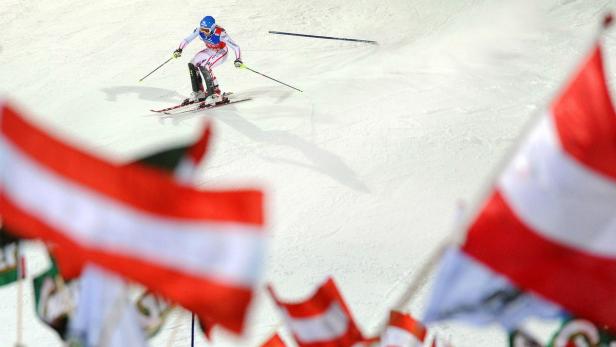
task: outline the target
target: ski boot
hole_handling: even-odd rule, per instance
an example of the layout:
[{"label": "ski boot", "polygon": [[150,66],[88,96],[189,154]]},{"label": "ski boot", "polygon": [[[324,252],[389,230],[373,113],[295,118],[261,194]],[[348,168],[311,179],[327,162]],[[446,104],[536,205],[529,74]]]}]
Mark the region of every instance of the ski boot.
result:
[{"label": "ski boot", "polygon": [[204,92],[203,91],[200,91],[196,92],[192,92],[190,97],[183,100],[182,105],[186,105],[198,102],[202,102],[206,100],[206,96]]},{"label": "ski boot", "polygon": [[206,107],[207,106],[211,106],[222,103],[228,102],[229,100],[227,96],[221,92],[219,88],[215,88],[212,94],[207,96],[205,100]]}]

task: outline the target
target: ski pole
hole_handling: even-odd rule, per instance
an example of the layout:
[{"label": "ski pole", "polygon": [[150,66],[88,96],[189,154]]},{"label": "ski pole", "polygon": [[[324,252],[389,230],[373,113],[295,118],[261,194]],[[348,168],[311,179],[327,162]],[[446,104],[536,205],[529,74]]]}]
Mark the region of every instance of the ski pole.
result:
[{"label": "ski pole", "polygon": [[287,32],[273,31],[269,31],[269,33],[273,34],[286,35],[304,37],[322,39],[336,40],[349,41],[355,42],[368,43],[377,45],[378,43],[376,41],[360,39],[348,38],[336,37],[326,36],[307,34],[293,33]]},{"label": "ski pole", "polygon": [[169,62],[170,61],[176,57],[174,57],[173,56],[167,60],[152,71],[145,76],[138,81],[141,82],[147,77]]},{"label": "ski pole", "polygon": [[303,91],[297,88],[285,83],[273,78],[268,76],[264,74],[254,70],[248,67],[244,64],[243,63],[240,67],[248,70],[252,72],[260,75],[274,81],[291,88],[296,90],[300,92],[304,92]]}]

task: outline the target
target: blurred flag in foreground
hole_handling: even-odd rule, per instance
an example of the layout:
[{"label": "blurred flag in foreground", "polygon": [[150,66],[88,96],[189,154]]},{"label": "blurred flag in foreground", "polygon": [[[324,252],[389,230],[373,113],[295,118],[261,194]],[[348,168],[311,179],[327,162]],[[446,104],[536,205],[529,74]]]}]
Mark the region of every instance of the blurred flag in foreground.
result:
[{"label": "blurred flag in foreground", "polygon": [[426,339],[427,330],[422,323],[418,321],[408,314],[395,311],[391,311],[388,325],[380,340],[380,347],[421,347]]},{"label": "blurred flag in foreground", "polygon": [[15,110],[5,104],[0,110],[0,214],[4,223],[21,237],[40,238],[76,256],[65,260],[77,267],[87,260],[127,278],[141,283],[155,292],[236,333],[243,332],[245,316],[261,271],[265,240],[264,230],[263,195],[260,190],[200,191],[176,182],[169,174],[140,165],[116,165],[102,160],[48,134],[28,121]]},{"label": "blurred flag in foreground", "polygon": [[614,211],[616,204],[616,116],[605,80],[601,46],[598,40],[577,73],[553,103],[501,175],[497,184],[470,227],[466,240],[462,247],[463,251],[492,269],[503,274],[522,289],[534,292],[562,306],[571,313],[616,330],[616,238]]},{"label": "blurred flag in foreground", "polygon": [[[125,166],[137,165],[138,166],[142,165],[158,170],[164,174],[172,175],[176,181],[184,184],[188,184],[194,179],[198,167],[204,159],[207,153],[211,136],[212,128],[211,124],[207,123],[200,135],[194,142],[160,150],[144,155]],[[50,245],[50,250],[60,267],[63,279],[67,281],[78,278],[82,269],[82,263],[75,261],[76,254],[65,248],[60,248]]]},{"label": "blurred flag in foreground", "polygon": [[478,325],[486,325],[496,322],[500,323],[507,331],[513,331],[527,318],[531,316],[549,319],[560,317],[562,309],[532,294],[523,292],[513,286],[507,278],[494,272],[458,249],[453,248],[448,250],[442,259],[440,267],[423,320],[427,324],[438,321],[455,319]]},{"label": "blurred flag in foreground", "polygon": [[581,346],[604,347],[611,347],[616,346],[616,338],[607,331],[598,327],[590,321],[582,319],[567,319],[555,334],[547,347],[574,347]]},{"label": "blurred flag in foreground", "polygon": [[173,175],[178,182],[185,183],[190,183],[194,177],[198,167],[203,161],[207,154],[212,134],[212,125],[208,122],[204,127],[199,137],[192,143],[171,148],[155,152],[145,156],[128,165],[144,165],[155,168]]},{"label": "blurred flag in foreground", "polygon": [[543,347],[541,343],[531,336],[519,330],[515,330],[509,334],[509,347]]},{"label": "blurred flag in foreground", "polygon": [[211,125],[208,123],[204,128],[204,130],[198,140],[189,147],[187,147],[185,152],[178,164],[174,169],[174,175],[177,181],[184,183],[189,183],[193,181],[198,167],[203,160],[208,150],[211,136]]},{"label": "blurred flag in foreground", "polygon": [[33,279],[33,287],[35,299],[35,305],[37,316],[46,324],[56,331],[63,340],[66,338],[68,324],[74,313],[79,289],[79,281],[72,281],[66,282],[60,275],[55,262],[52,260],[50,268]]},{"label": "blurred flag in foreground", "polygon": [[[65,268],[62,274],[67,274],[68,278],[61,277],[54,257],[51,257],[52,266],[48,270],[36,277],[33,281],[35,296],[36,312],[40,319],[58,332],[61,338],[65,340],[68,323],[74,314],[79,286],[80,264],[70,271]],[[211,132],[211,126],[207,125],[199,138],[194,143],[157,151],[144,156],[129,165],[139,164],[159,169],[170,174],[174,172],[181,162],[188,162],[193,163],[189,167],[196,168],[205,155]],[[135,303],[140,323],[147,337],[151,338],[160,330],[167,315],[172,308],[166,300],[153,294],[150,290],[145,290],[137,299]],[[62,252],[63,248],[55,248],[55,254],[65,260],[64,264],[76,264],[69,260],[76,255],[69,252]],[[184,169],[184,177],[193,174],[195,170]],[[0,231],[0,240],[3,235]]]},{"label": "blurred flag in foreground", "polygon": [[19,277],[19,263],[21,260],[21,254],[20,250],[19,239],[7,232],[4,228],[0,227],[0,286],[9,284],[17,281]]},{"label": "blurred flag in foreground", "polygon": [[289,330],[300,347],[349,347],[365,341],[359,329],[356,325],[350,311],[332,279],[330,277],[316,292],[312,297],[302,303],[285,303],[278,299],[270,286],[269,291],[279,307]]},{"label": "blurred flag in foreground", "polygon": [[114,347],[122,347],[126,346],[137,347],[143,347],[147,346],[144,332],[139,322],[135,307],[129,301],[128,294],[128,285],[120,278],[93,265],[88,265],[85,269],[80,281],[79,299],[74,316],[69,323],[69,339],[70,343],[78,342],[78,346],[91,347],[103,346]]}]

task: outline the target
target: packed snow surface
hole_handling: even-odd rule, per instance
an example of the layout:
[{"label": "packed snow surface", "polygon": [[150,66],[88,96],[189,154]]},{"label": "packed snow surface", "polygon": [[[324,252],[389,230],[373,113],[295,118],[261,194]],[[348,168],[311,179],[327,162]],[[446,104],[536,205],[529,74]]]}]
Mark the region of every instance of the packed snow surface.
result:
[{"label": "packed snow surface", "polygon": [[[600,17],[610,6],[609,0],[509,0],[503,1],[465,0],[295,1],[267,0],[208,2],[188,0],[177,1],[107,0],[84,2],[71,0],[3,0],[0,6],[0,94],[14,102],[41,125],[109,159],[124,162],[157,148],[194,139],[205,120],[213,120],[216,134],[213,149],[196,183],[200,187],[262,186],[267,192],[268,229],[271,236],[264,278],[286,299],[301,299],[328,275],[334,276],[364,332],[370,336],[435,247],[450,233],[458,201],[472,202],[484,188],[506,152],[513,146],[527,121],[545,107],[591,44]],[[203,46],[195,40],[178,60],[174,60],[139,84],[138,80],[169,57],[178,44],[206,14],[212,14],[242,48],[242,57],[247,66],[302,89],[302,94],[245,70],[234,69],[232,59],[215,71],[223,89],[255,100],[214,110],[170,118],[159,117],[147,110],[174,105],[191,91],[186,63]],[[241,341],[217,330],[211,344],[198,337],[197,346],[256,346],[279,327],[282,321],[262,289],[251,313],[248,335]],[[434,327],[459,347],[505,346],[505,334],[496,328],[480,329],[449,321]],[[32,288],[25,286],[24,342],[28,346],[59,346],[61,341],[34,316]],[[13,345],[16,334],[16,286],[0,287],[0,346]],[[151,346],[166,346],[173,332],[177,331],[174,346],[190,346],[190,315],[177,310]],[[376,40],[379,45],[272,35],[269,30],[285,31]],[[29,276],[35,275],[49,265],[41,245],[28,246]],[[616,32],[606,34],[607,62],[616,65]],[[429,286],[413,300],[410,311],[420,317]],[[608,65],[608,74],[613,81],[615,70]]]}]

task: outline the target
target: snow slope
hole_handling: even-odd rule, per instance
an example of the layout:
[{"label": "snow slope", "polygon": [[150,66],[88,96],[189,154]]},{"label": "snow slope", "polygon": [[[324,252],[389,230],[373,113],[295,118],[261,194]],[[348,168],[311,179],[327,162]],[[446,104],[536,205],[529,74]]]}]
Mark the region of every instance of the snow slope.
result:
[{"label": "snow slope", "polygon": [[[590,42],[599,16],[611,5],[609,0],[486,1],[482,0],[281,1],[267,0],[219,2],[216,6],[193,0],[163,1],[103,0],[87,4],[74,1],[4,0],[0,6],[0,94],[17,102],[39,122],[113,160],[126,161],[153,148],[195,137],[204,119],[215,120],[216,142],[198,183],[202,187],[259,184],[267,189],[271,240],[265,277],[285,298],[294,299],[308,294],[326,275],[333,274],[365,332],[371,334],[433,248],[448,234],[458,200],[471,200],[481,189],[502,155],[513,145],[525,121],[550,100]],[[147,109],[171,105],[190,92],[186,63],[201,46],[193,41],[180,60],[175,60],[139,84],[138,79],[168,58],[170,54],[206,13],[215,16],[241,46],[246,65],[305,90],[300,94],[249,72],[234,69],[230,61],[216,72],[223,89],[254,97],[254,101],[207,112],[168,119],[150,114]],[[263,294],[255,304],[250,333],[241,342],[217,331],[214,345],[256,346],[281,323],[271,304]],[[497,329],[479,330],[451,322],[437,326],[458,346],[503,346],[506,337]],[[15,287],[0,288],[0,345],[7,346],[15,341]],[[31,292],[26,289],[25,345],[60,345],[59,340],[33,317]],[[175,346],[189,346],[189,315],[174,316],[151,345],[164,347],[173,331],[178,330]],[[269,35],[268,29],[379,40],[380,46]],[[30,276],[47,266],[40,246],[29,247]],[[616,33],[607,34],[608,63],[616,57]],[[410,308],[419,315],[426,297],[424,292]],[[612,80],[616,71],[608,69]]]}]

